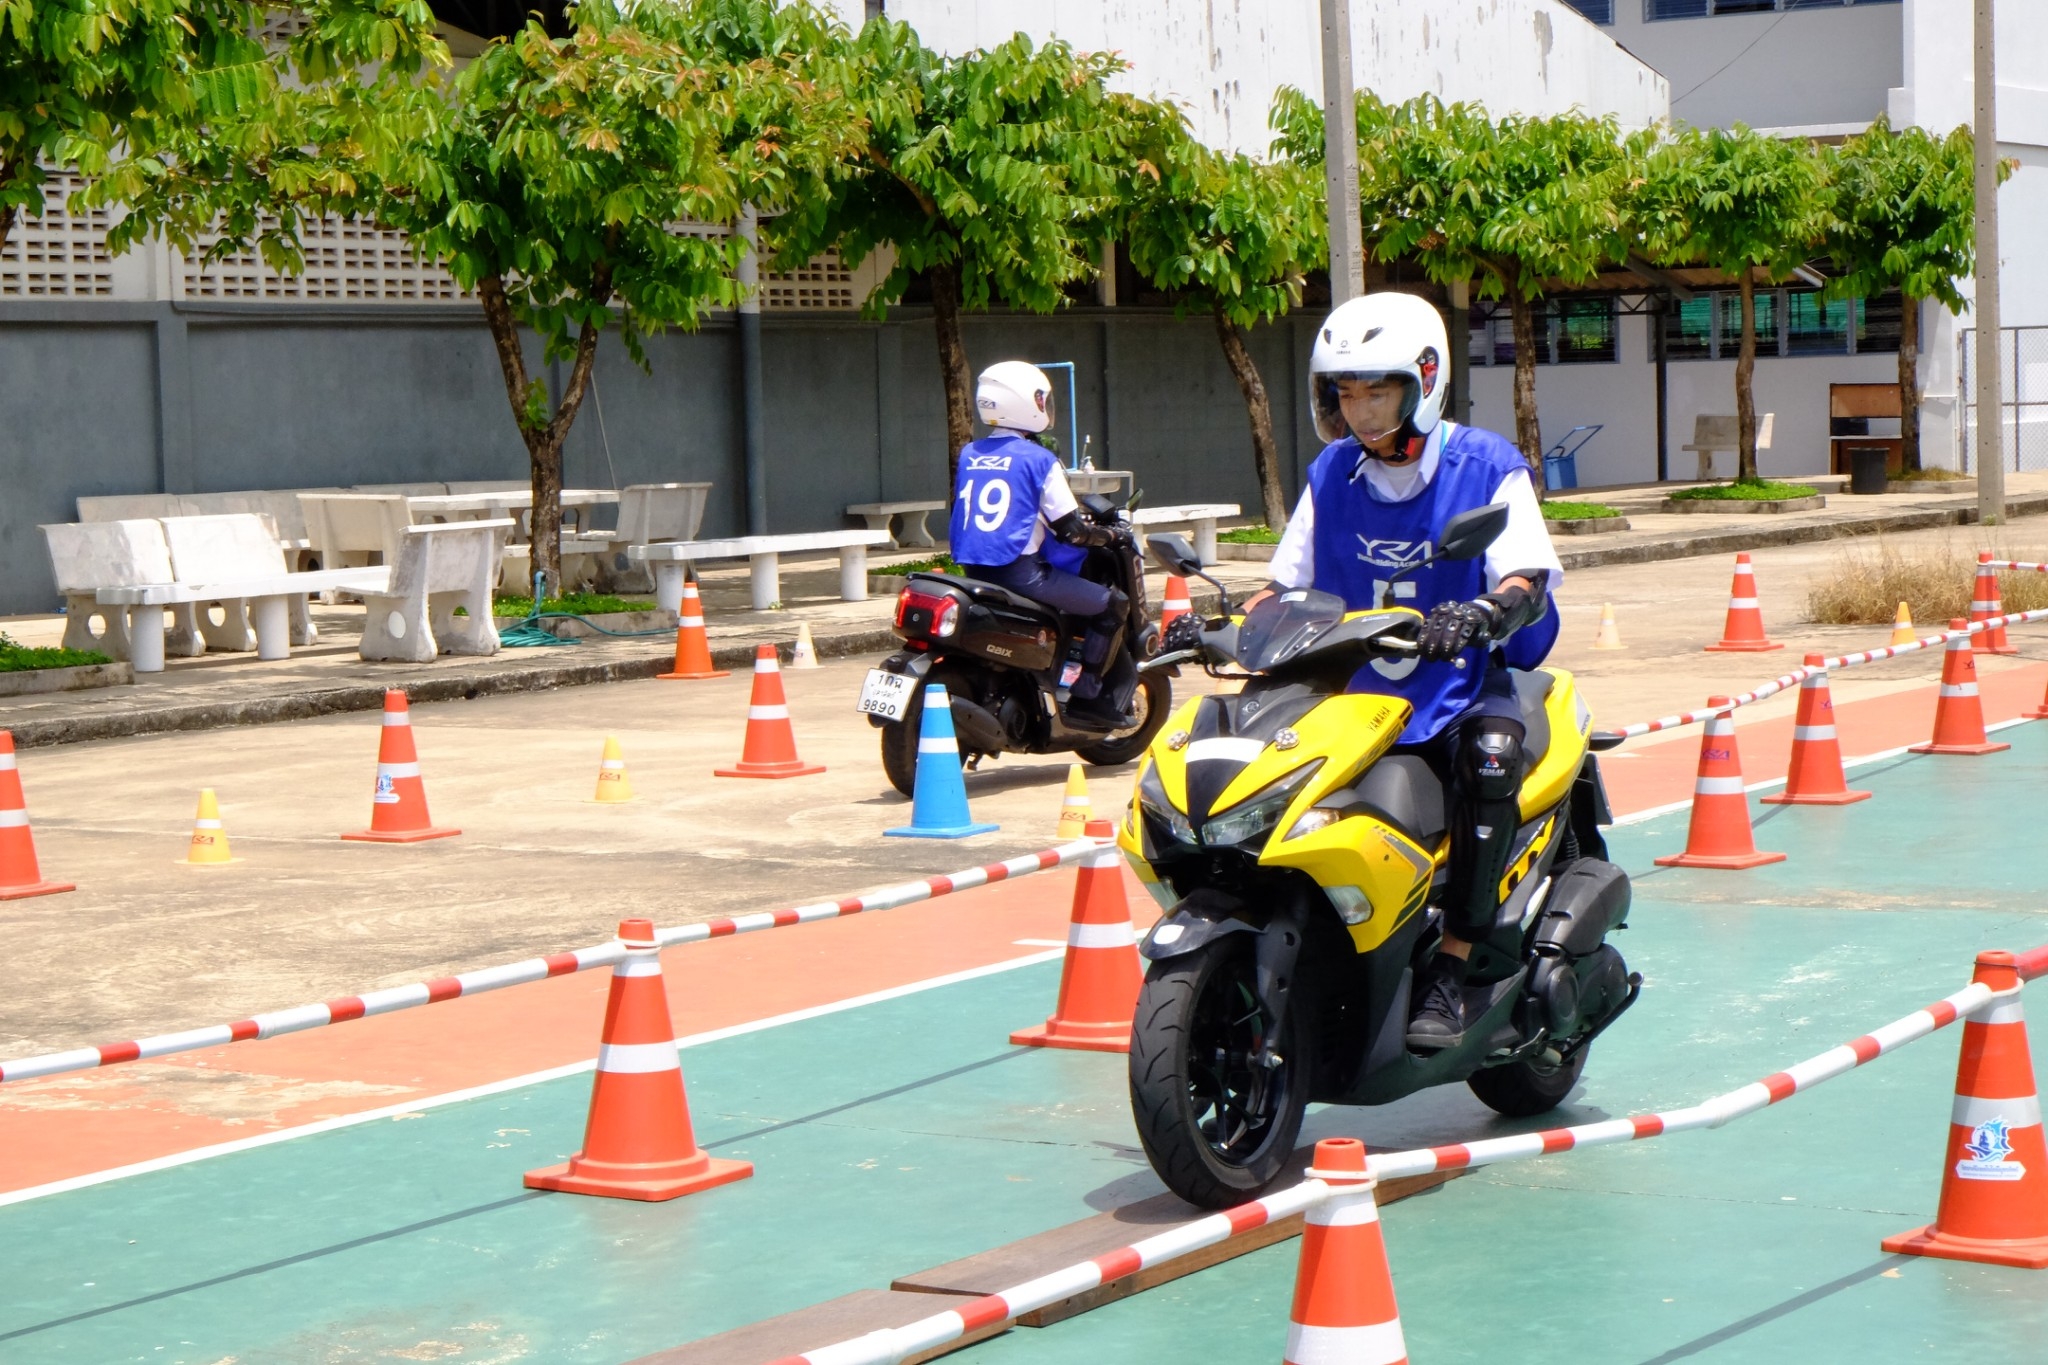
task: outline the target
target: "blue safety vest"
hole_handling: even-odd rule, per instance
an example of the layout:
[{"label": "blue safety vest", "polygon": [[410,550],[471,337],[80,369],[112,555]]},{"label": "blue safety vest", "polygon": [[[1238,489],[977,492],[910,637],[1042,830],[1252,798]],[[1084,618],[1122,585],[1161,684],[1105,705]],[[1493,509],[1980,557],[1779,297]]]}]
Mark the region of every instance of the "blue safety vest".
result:
[{"label": "blue safety vest", "polygon": [[[1350,610],[1377,610],[1382,586],[1397,570],[1424,559],[1453,515],[1491,503],[1505,476],[1528,468],[1517,448],[1496,434],[1446,422],[1436,472],[1424,492],[1405,502],[1382,501],[1361,474],[1354,478],[1361,452],[1355,437],[1328,445],[1309,467],[1308,483],[1313,501],[1314,588],[1343,596]],[[1426,664],[1416,659],[1377,658],[1352,677],[1348,691],[1400,696],[1415,708],[1399,742],[1414,745],[1434,736],[1476,702],[1489,661],[1487,646],[1466,650],[1462,669],[1454,660]],[[1404,578],[1395,587],[1393,604],[1426,613],[1442,602],[1471,600],[1487,591],[1484,557],[1466,561],[1439,561]],[[1501,647],[1507,666],[1526,669],[1540,664],[1556,641],[1560,624],[1554,601],[1543,619],[1516,632]]]},{"label": "blue safety vest", "polygon": [[[950,554],[959,564],[992,567],[1007,566],[1022,556],[1039,517],[1043,489],[1058,459],[1043,446],[1011,432],[1000,431],[961,449],[950,526]],[[1075,572],[1085,557],[1085,551],[1047,536],[1038,553],[1054,568]]]}]

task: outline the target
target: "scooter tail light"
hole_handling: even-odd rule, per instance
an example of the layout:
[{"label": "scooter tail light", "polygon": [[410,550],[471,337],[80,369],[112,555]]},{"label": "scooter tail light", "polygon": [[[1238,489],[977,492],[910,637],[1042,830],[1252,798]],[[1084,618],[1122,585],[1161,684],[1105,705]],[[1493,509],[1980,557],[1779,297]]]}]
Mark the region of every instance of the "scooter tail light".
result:
[{"label": "scooter tail light", "polygon": [[935,617],[932,633],[941,638],[948,638],[954,635],[958,629],[960,604],[957,598],[947,598]]}]

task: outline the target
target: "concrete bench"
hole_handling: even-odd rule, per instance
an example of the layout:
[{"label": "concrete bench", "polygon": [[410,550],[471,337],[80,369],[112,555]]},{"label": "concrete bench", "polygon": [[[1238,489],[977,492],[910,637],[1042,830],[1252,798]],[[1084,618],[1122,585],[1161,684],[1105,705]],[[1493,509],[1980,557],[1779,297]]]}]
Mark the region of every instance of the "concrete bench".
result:
[{"label": "concrete bench", "polygon": [[564,577],[606,593],[650,591],[654,585],[646,567],[631,560],[626,552],[632,544],[691,540],[696,536],[704,516],[712,482],[676,482],[672,483],[627,485],[619,491],[615,526],[590,527],[564,537],[561,548]]},{"label": "concrete bench", "polygon": [[[488,656],[500,651],[490,603],[513,522],[511,518],[407,526],[386,574],[388,579],[362,591],[367,615],[359,653],[364,660],[430,661],[443,653]],[[463,618],[454,614],[459,607],[467,613]]]},{"label": "concrete bench", "polygon": [[[128,656],[136,672],[161,672],[171,645],[181,654],[198,654],[208,647],[238,652],[253,647],[261,659],[286,659],[295,637],[304,644],[315,638],[305,611],[307,594],[338,587],[360,590],[382,585],[387,571],[375,568],[292,572],[287,566],[273,525],[267,517],[244,513],[162,519],[158,522],[168,554],[171,581],[102,587],[95,594],[99,605],[128,610]],[[176,631],[166,631],[166,615],[181,608],[193,614],[175,619]],[[187,621],[195,621],[204,643],[192,641]],[[295,632],[295,613],[303,624]]]},{"label": "concrete bench", "polygon": [[837,550],[840,563],[840,596],[845,601],[867,600],[867,550],[890,542],[886,531],[841,531],[741,537],[719,540],[633,544],[626,550],[629,560],[648,564],[655,574],[657,606],[673,613],[680,610],[686,567],[700,561],[746,558],[750,561],[752,607],[764,611],[781,601],[779,577],[781,554]]},{"label": "concrete bench", "polygon": [[[1681,446],[1681,450],[1696,453],[1698,457],[1697,478],[1702,481],[1714,479],[1713,456],[1718,450],[1739,453],[1739,425],[1737,416],[1698,414],[1695,420],[1694,442]],[[1762,451],[1771,448],[1775,413],[1764,413],[1757,416],[1757,450]]]},{"label": "concrete bench", "polygon": [[925,518],[928,513],[944,509],[948,504],[943,501],[895,501],[852,505],[846,508],[847,515],[864,518],[868,531],[891,533],[892,521],[900,516],[903,529],[901,536],[892,536],[892,544],[935,548],[935,542],[926,527]]},{"label": "concrete bench", "polygon": [[399,493],[309,492],[297,494],[311,551],[324,569],[393,563],[402,534],[412,521],[407,496]]},{"label": "concrete bench", "polygon": [[1212,565],[1218,562],[1217,537],[1219,519],[1241,515],[1241,506],[1236,504],[1188,504],[1153,507],[1141,507],[1129,515],[1132,525],[1139,528],[1188,525],[1193,527],[1195,536],[1194,547],[1202,565]]},{"label": "concrete bench", "polygon": [[269,516],[275,525],[289,564],[294,568],[311,568],[315,559],[299,493],[339,493],[347,491],[338,487],[315,489],[259,490],[197,494],[147,494],[79,497],[76,501],[79,522],[103,522],[126,519],[179,517],[247,512]]}]

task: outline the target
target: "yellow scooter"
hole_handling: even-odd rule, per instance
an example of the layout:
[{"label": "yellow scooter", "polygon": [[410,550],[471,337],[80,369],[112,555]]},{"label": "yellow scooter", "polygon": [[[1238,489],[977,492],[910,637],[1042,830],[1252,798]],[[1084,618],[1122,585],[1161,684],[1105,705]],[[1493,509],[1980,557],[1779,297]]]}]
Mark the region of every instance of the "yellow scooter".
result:
[{"label": "yellow scooter", "polygon": [[[1574,1089],[1594,1038],[1635,1001],[1641,982],[1604,938],[1624,923],[1631,899],[1627,874],[1608,860],[1600,826],[1611,821],[1592,749],[1605,747],[1569,673],[1553,668],[1514,674],[1526,735],[1520,823],[1492,931],[1472,952],[1463,1044],[1437,1053],[1411,1053],[1404,1042],[1413,981],[1442,936],[1437,897],[1448,877],[1447,789],[1421,756],[1394,751],[1411,709],[1401,698],[1344,690],[1372,659],[1413,657],[1422,617],[1406,607],[1354,613],[1336,595],[1297,589],[1269,596],[1243,617],[1207,621],[1198,647],[1157,657],[1148,669],[1200,663],[1219,676],[1244,678],[1240,692],[1198,698],[1177,709],[1147,750],[1118,842],[1165,913],[1139,946],[1148,963],[1130,1051],[1130,1090],[1136,1124],[1153,1167],[1171,1189],[1196,1205],[1219,1208],[1257,1196],[1283,1173],[1308,1103],[1383,1104],[1426,1087],[1463,1081],[1496,1112],[1523,1117],[1552,1109]],[[1476,559],[1505,526],[1506,507],[1497,505],[1452,517],[1431,559]],[[1159,567],[1220,586],[1178,536],[1152,536],[1147,547]]]}]

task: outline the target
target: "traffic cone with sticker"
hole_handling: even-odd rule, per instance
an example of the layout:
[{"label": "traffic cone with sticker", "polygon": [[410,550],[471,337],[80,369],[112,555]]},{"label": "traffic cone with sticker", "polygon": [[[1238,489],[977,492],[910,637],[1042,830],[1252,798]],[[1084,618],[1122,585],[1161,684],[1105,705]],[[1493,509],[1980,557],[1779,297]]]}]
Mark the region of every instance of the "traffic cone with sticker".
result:
[{"label": "traffic cone with sticker", "polygon": [[[2001,592],[1996,569],[1992,567],[1992,553],[1985,551],[1980,554],[1969,620],[1972,624],[2004,615]],[[2018,654],[2017,649],[2009,642],[2006,626],[2002,623],[1983,631],[1976,647],[1980,652],[2005,655]]]},{"label": "traffic cone with sticker", "polygon": [[1169,574],[1166,579],[1163,595],[1160,627],[1162,632],[1181,616],[1191,612],[1192,606],[1187,580],[1182,576]]},{"label": "traffic cone with sticker", "polygon": [[1070,765],[1056,830],[1056,837],[1063,842],[1083,838],[1092,816],[1092,809],[1084,773],[1081,764]]},{"label": "traffic cone with sticker", "polygon": [[1896,610],[1893,632],[1887,644],[1894,646],[1912,643],[1918,638],[1908,603],[1901,599]]},{"label": "traffic cone with sticker", "polygon": [[523,1183],[529,1188],[649,1201],[666,1200],[752,1176],[751,1162],[710,1158],[694,1141],[686,1093],[667,1005],[653,923],[645,918],[621,921],[617,932],[625,951],[612,974],[583,1148],[564,1164],[527,1172]]},{"label": "traffic cone with sticker", "polygon": [[1122,860],[1111,821],[1089,821],[1084,834],[1100,842],[1098,848],[1082,858],[1076,883],[1067,945],[1055,1011],[1044,1024],[1010,1034],[1012,1044],[1128,1053],[1138,995],[1144,979],[1122,873]]},{"label": "traffic cone with sticker", "polygon": [[814,669],[820,666],[812,633],[808,622],[800,622],[797,638],[793,647],[790,665],[792,669]]},{"label": "traffic cone with sticker", "polygon": [[19,775],[13,738],[10,731],[0,729],[0,900],[21,899],[76,890],[75,884],[44,879],[41,875]]},{"label": "traffic cone with sticker", "polygon": [[1595,650],[1608,651],[1617,651],[1625,648],[1620,636],[1614,610],[1610,604],[1603,604],[1595,639],[1591,647]]},{"label": "traffic cone with sticker", "polygon": [[1284,1360],[1289,1365],[1405,1365],[1408,1358],[1374,1193],[1376,1182],[1367,1172],[1365,1145],[1355,1137],[1319,1140],[1307,1175],[1329,1184],[1332,1194],[1306,1211]]},{"label": "traffic cone with sticker", "polygon": [[[1660,866],[1739,870],[1786,860],[1784,853],[1759,852],[1755,846],[1732,716],[1726,712],[1710,717],[1705,724],[1685,852],[1653,859]],[[1709,707],[1727,705],[1726,697],[1711,697]]]},{"label": "traffic cone with sticker", "polygon": [[200,793],[194,826],[186,856],[179,861],[182,865],[199,866],[224,865],[238,860],[232,856],[214,789],[206,787]]},{"label": "traffic cone with sticker", "polygon": [[2044,694],[2043,701],[2034,710],[2023,713],[2026,719],[2048,719],[2048,694]]},{"label": "traffic cone with sticker", "polygon": [[631,802],[635,795],[626,768],[621,747],[615,737],[607,736],[604,742],[593,802],[606,804]]},{"label": "traffic cone with sticker", "polygon": [[1981,755],[2009,749],[2011,744],[1987,741],[1972,645],[1963,619],[1950,621],[1950,637],[1946,647],[1932,739],[1926,743],[1909,747],[1909,752],[1930,754]]},{"label": "traffic cone with sticker", "polygon": [[459,835],[460,829],[433,826],[429,813],[415,743],[409,721],[409,703],[405,691],[391,688],[386,693],[370,828],[340,835],[343,840],[394,843],[410,843]]},{"label": "traffic cone with sticker", "polygon": [[1882,1240],[1884,1251],[2033,1269],[2048,1269],[2048,1153],[2021,1002],[2021,981],[2013,954],[1991,950],[1978,955],[1973,979],[1998,993],[1989,1004],[1965,1021],[1937,1217],[1933,1224]]},{"label": "traffic cone with sticker", "polygon": [[998,824],[972,820],[965,791],[961,760],[951,715],[949,694],[943,684],[927,683],[923,690],[923,706],[913,787],[913,808],[911,825],[884,830],[887,837],[959,838],[997,830]]},{"label": "traffic cone with sticker", "polygon": [[678,616],[678,626],[672,671],[656,675],[659,679],[709,679],[729,676],[729,671],[716,669],[711,659],[698,586],[693,578],[684,583]]},{"label": "traffic cone with sticker", "polygon": [[1845,805],[1870,798],[1872,792],[1847,789],[1827,673],[1822,655],[1808,653],[1803,664],[1813,671],[1802,682],[1796,713],[1790,764],[1784,792],[1761,798],[1765,804]]},{"label": "traffic cone with sticker", "polygon": [[1705,649],[1710,652],[1761,652],[1783,648],[1782,644],[1770,641],[1765,633],[1750,555],[1746,552],[1737,554],[1730,599],[1725,619],[1723,638]]},{"label": "traffic cone with sticker", "polygon": [[805,765],[798,756],[775,646],[765,644],[757,646],[754,677],[741,760],[733,767],[714,769],[715,775],[723,777],[777,779],[825,772],[824,765]]}]

